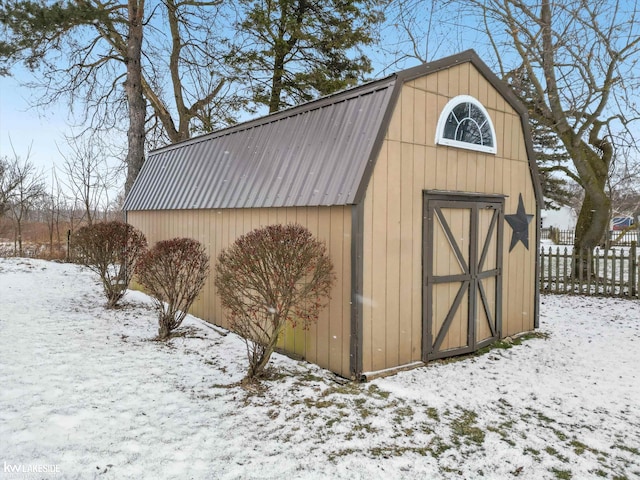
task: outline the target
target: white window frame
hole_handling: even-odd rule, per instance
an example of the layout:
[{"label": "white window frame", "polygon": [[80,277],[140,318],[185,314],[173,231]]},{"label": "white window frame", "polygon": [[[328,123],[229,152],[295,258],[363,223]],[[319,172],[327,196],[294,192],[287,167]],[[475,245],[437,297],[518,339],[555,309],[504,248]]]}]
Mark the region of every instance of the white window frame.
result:
[{"label": "white window frame", "polygon": [[[490,116],[488,112],[482,104],[475,98],[469,95],[460,95],[453,98],[446,104],[439,117],[436,130],[436,144],[444,145],[487,153],[497,154],[497,149],[496,144],[497,144],[494,126]],[[493,142],[493,146],[480,145],[472,143],[464,142],[444,137],[444,129],[448,118],[453,109],[462,103],[470,103],[476,106],[485,116],[489,125]]]}]

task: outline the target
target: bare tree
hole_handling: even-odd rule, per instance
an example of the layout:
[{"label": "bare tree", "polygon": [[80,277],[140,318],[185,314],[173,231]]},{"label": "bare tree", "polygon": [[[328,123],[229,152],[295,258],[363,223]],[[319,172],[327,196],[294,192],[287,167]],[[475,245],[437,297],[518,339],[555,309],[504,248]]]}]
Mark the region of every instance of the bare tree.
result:
[{"label": "bare tree", "polygon": [[84,212],[83,218],[90,225],[95,221],[100,209],[106,209],[108,205],[108,192],[116,186],[119,171],[114,168],[110,167],[106,155],[108,149],[102,140],[94,135],[81,137],[66,137],[71,153],[67,154],[59,152],[64,159],[63,172],[65,176],[63,182],[76,201],[80,203]]},{"label": "bare tree", "polygon": [[10,207],[10,201],[19,182],[17,178],[14,175],[16,170],[12,168],[11,161],[5,157],[0,159],[0,217],[4,216]]},{"label": "bare tree", "polygon": [[446,7],[450,0],[401,0],[388,2],[385,11],[385,21],[382,34],[386,41],[379,46],[385,57],[385,70],[403,67],[405,63],[418,61],[424,63],[431,61],[438,57],[468,48],[468,43],[473,32],[459,28],[464,22],[462,10]]},{"label": "bare tree", "polygon": [[49,256],[54,257],[54,245],[56,245],[56,251],[59,252],[62,245],[62,238],[60,228],[65,202],[65,196],[62,190],[55,168],[54,167],[52,174],[50,191],[44,197],[42,207],[47,225],[49,240]]},{"label": "bare tree", "polygon": [[14,232],[14,250],[19,256],[23,256],[23,242],[22,233],[23,223],[29,213],[41,200],[46,193],[46,188],[42,179],[42,175],[36,171],[34,164],[29,159],[30,151],[23,162],[14,151],[14,157],[9,166],[11,178],[15,178],[16,184],[15,190],[9,203],[9,211],[15,227]]},{"label": "bare tree", "polygon": [[628,231],[638,229],[638,225],[640,221],[640,159],[636,155],[632,155],[631,150],[627,149],[614,159],[608,181],[607,187],[611,201],[610,221],[613,217],[629,217],[633,219],[634,223],[621,231],[619,236],[623,236]]}]

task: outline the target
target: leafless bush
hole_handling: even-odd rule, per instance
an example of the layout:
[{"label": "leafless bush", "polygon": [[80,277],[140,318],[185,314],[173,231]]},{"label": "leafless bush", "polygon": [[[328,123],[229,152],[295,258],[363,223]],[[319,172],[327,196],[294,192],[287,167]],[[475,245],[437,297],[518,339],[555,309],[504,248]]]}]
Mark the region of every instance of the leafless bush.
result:
[{"label": "leafless bush", "polygon": [[334,280],[333,267],[324,244],[314,238],[305,227],[298,225],[271,225],[251,232],[241,237],[218,257],[215,282],[223,307],[229,311],[232,328],[245,338],[249,365],[247,376],[248,381],[261,376],[268,361],[287,323],[294,326],[300,322],[305,328],[317,320],[321,310],[328,301],[331,287]]},{"label": "leafless bush", "polygon": [[152,297],[159,314],[159,331],[158,338],[162,340],[169,338],[172,331],[179,327],[191,306],[204,285],[209,273],[209,258],[201,244],[195,240],[186,238],[176,238],[171,240],[161,241],[143,255],[137,265],[136,270],[137,279]]},{"label": "leafless bush", "polygon": [[72,239],[73,259],[78,263],[85,265],[99,275],[103,285],[104,292],[108,300],[107,307],[112,309],[124,295],[132,277],[136,263],[146,248],[147,242],[143,234],[131,225],[117,221],[96,223],[82,227],[75,232]]}]

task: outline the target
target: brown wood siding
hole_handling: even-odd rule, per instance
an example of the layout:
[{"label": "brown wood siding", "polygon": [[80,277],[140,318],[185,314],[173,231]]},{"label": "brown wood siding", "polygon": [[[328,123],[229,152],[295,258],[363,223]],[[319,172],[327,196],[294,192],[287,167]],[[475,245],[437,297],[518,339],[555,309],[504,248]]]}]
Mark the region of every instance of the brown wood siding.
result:
[{"label": "brown wood siding", "polygon": [[[212,273],[214,269],[215,258],[241,235],[261,226],[277,223],[299,223],[305,226],[318,238],[325,242],[334,265],[336,280],[329,304],[322,312],[317,324],[306,331],[299,327],[287,330],[279,345],[291,353],[303,356],[309,361],[347,377],[350,375],[350,350],[351,252],[351,207],[293,207],[286,208],[161,211],[128,211],[128,222],[143,231],[150,245],[162,240],[177,237],[189,237],[200,241],[206,248],[212,259]],[[225,328],[229,327],[214,286],[213,273],[191,311],[194,315]]]},{"label": "brown wood siding", "polygon": [[[521,192],[527,213],[536,213],[536,203],[519,115],[469,62],[405,83],[402,89],[364,199],[363,272],[363,371],[374,371],[422,360],[422,196],[424,190],[444,190],[507,195],[504,214],[515,214]],[[509,253],[512,230],[506,223],[503,232],[503,291],[502,296],[503,336],[533,329],[535,305],[535,223],[539,220],[535,217],[529,227],[529,251],[520,243]],[[450,99],[460,94],[471,94],[485,106],[493,122],[496,133],[497,155],[435,145],[436,125],[441,111]]]}]

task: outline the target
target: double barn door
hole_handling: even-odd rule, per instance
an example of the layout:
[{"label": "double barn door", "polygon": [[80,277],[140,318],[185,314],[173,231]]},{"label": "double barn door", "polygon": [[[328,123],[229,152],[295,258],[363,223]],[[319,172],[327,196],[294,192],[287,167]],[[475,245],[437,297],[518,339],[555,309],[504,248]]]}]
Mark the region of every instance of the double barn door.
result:
[{"label": "double barn door", "polygon": [[423,333],[423,355],[424,361],[472,352],[499,338],[501,333],[501,298],[503,198],[471,195],[425,193],[424,200],[423,271]]}]

